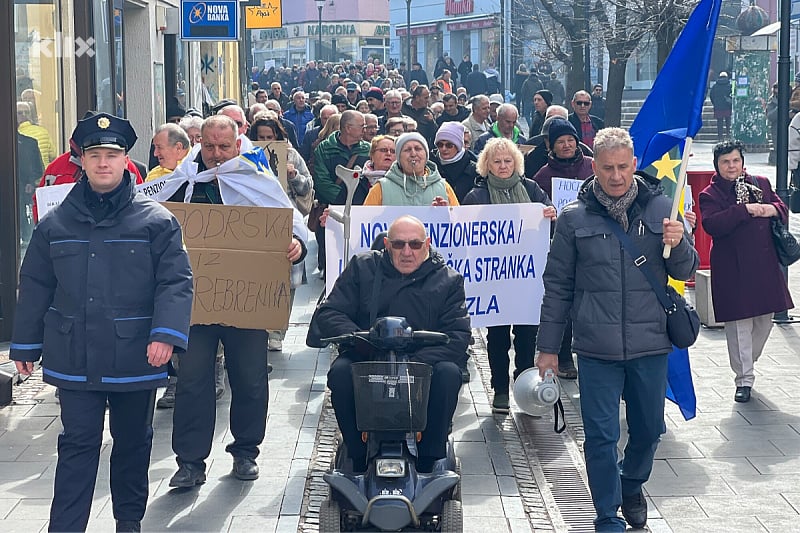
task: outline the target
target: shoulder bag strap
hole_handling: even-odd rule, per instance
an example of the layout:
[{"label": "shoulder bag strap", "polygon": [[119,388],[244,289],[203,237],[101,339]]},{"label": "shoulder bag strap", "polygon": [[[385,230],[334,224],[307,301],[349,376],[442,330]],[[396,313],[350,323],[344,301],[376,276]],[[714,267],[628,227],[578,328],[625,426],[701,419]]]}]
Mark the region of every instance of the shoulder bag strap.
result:
[{"label": "shoulder bag strap", "polygon": [[658,281],[652,271],[646,263],[647,259],[645,255],[641,253],[634,243],[621,227],[619,223],[608,217],[604,217],[606,223],[618,239],[633,260],[634,264],[643,274],[651,286],[659,301],[664,308],[668,315],[676,310],[675,304],[670,299],[662,285]]}]

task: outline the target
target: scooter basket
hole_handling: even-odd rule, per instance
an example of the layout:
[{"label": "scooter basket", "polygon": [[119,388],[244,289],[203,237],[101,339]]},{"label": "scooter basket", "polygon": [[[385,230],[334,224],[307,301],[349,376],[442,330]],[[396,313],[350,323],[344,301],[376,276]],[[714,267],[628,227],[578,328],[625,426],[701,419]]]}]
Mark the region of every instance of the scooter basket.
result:
[{"label": "scooter basket", "polygon": [[429,365],[422,363],[404,362],[400,363],[378,362],[359,362],[352,364],[357,426],[360,431],[424,431],[427,423],[427,410],[430,388],[432,369]]}]

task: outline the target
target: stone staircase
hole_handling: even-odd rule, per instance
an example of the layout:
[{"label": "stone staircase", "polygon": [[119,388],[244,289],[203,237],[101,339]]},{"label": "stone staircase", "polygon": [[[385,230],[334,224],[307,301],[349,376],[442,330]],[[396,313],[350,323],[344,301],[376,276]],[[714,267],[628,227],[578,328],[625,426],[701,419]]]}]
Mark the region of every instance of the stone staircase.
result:
[{"label": "stone staircase", "polygon": [[[703,127],[695,138],[693,142],[704,143],[710,143],[712,144],[717,142],[716,125],[716,120],[713,115],[713,106],[707,98],[704,104],[702,117],[703,121]],[[644,100],[623,100],[621,112],[621,127],[628,129],[632,123],[644,102]]]}]

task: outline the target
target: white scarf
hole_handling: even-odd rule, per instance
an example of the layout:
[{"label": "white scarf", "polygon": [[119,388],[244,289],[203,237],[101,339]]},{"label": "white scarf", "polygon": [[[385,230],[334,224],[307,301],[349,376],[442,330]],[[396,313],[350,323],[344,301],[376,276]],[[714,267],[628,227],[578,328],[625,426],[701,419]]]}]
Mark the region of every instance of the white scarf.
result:
[{"label": "white scarf", "polygon": [[293,234],[307,243],[307,232],[302,216],[293,205],[277,179],[266,162],[266,158],[261,148],[256,148],[227,161],[216,167],[199,172],[196,160],[200,147],[198,143],[176,168],[159,192],[151,197],[157,201],[168,201],[180,188],[183,184],[188,183],[184,199],[187,203],[191,201],[195,183],[206,183],[217,180],[223,204],[227,205],[293,208]]}]

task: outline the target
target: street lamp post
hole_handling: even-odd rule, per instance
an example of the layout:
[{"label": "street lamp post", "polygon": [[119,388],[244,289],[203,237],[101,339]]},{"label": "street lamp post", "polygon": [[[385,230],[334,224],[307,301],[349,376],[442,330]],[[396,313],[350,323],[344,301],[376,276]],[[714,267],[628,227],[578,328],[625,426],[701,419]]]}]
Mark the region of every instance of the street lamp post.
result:
[{"label": "street lamp post", "polygon": [[407,62],[406,67],[407,71],[410,72],[412,67],[411,52],[411,0],[406,0],[407,8],[406,35],[407,38],[406,49]]},{"label": "street lamp post", "polygon": [[322,10],[326,0],[315,0],[317,6],[318,12],[318,50],[317,57],[314,59],[318,60],[322,59],[322,51],[323,47],[322,42]]}]

